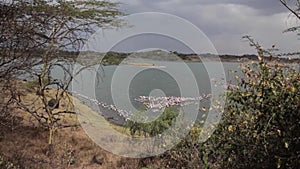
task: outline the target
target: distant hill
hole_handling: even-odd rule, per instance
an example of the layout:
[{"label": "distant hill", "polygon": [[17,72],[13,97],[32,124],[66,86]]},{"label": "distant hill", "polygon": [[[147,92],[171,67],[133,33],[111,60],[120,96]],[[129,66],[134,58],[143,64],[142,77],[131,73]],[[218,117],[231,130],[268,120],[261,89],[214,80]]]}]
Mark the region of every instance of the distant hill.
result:
[{"label": "distant hill", "polygon": [[[135,52],[131,53],[121,52],[113,52],[113,51],[106,53],[97,52],[93,51],[83,51],[79,52],[71,51],[59,51],[56,56],[53,56],[53,59],[62,58],[76,62],[86,65],[87,64],[94,64],[113,65],[117,65],[127,60],[142,59],[147,59],[161,61],[175,61],[194,62],[213,61],[217,61],[221,60],[223,62],[241,62],[258,61],[258,56],[253,54],[235,55],[227,55],[229,54],[217,55],[208,53],[204,54],[196,54],[192,53],[188,54],[184,53],[181,53],[174,51],[169,52],[160,50],[153,50],[151,51]],[[282,62],[293,63],[300,63],[300,58],[294,58],[292,59],[275,57],[271,60],[278,60]],[[41,56],[44,52],[44,51],[40,49],[35,51],[29,51],[32,53],[32,57],[36,58]],[[267,60],[270,58],[266,58]]]}]

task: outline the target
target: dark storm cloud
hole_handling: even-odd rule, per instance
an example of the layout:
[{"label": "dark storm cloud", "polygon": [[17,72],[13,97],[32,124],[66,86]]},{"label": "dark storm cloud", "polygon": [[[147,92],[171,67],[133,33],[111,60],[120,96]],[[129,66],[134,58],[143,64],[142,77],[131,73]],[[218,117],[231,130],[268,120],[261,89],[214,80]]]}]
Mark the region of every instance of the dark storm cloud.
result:
[{"label": "dark storm cloud", "polygon": [[163,1],[159,0],[133,0],[129,1],[120,1],[123,3],[124,7],[127,7],[129,12],[136,11],[140,11],[145,9],[149,9],[156,10],[160,8],[159,5],[163,3],[164,4],[170,4],[170,8],[174,8],[175,7],[171,4],[179,4],[183,6],[197,5],[202,4],[202,5],[211,4],[236,4],[248,6],[259,10],[261,14],[272,14],[281,12],[286,11],[282,6],[279,1],[280,0],[167,0]]},{"label": "dark storm cloud", "polygon": [[272,14],[281,12],[286,11],[282,6],[279,1],[280,0],[243,0],[239,1],[235,0],[230,0],[229,3],[235,3],[245,5],[259,10],[261,14]]},{"label": "dark storm cloud", "polygon": [[121,7],[126,13],[130,14],[140,12],[159,12],[172,14],[185,19],[191,22],[204,32],[212,41],[220,53],[250,53],[256,52],[250,48],[247,43],[241,43],[241,37],[245,35],[251,35],[268,47],[274,43],[284,49],[294,51],[299,49],[299,41],[293,34],[282,34],[282,31],[290,26],[294,21],[290,20],[288,11],[280,4],[279,0],[150,0],[121,0]]}]

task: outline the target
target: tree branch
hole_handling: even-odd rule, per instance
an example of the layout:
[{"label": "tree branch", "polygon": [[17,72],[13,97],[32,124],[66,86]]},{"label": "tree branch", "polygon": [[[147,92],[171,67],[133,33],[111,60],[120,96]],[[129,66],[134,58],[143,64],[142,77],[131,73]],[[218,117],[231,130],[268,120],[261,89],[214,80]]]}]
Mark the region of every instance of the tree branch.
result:
[{"label": "tree branch", "polygon": [[297,10],[294,10],[287,4],[285,0],[280,0],[281,3],[293,14],[299,19],[300,19],[300,15],[295,11]]}]

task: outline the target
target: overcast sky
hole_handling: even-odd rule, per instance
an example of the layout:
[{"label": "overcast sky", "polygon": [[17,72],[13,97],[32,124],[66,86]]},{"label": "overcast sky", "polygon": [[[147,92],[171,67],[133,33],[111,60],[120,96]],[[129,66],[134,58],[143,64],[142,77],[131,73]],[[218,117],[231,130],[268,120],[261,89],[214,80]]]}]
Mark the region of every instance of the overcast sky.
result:
[{"label": "overcast sky", "polygon": [[[122,3],[121,8],[125,13],[130,14],[145,12],[160,12],[172,14],[185,19],[195,25],[206,34],[213,44],[219,54],[235,54],[256,53],[246,42],[241,41],[242,36],[247,35],[251,35],[261,44],[266,47],[270,47],[274,44],[283,51],[295,51],[299,49],[300,43],[299,37],[297,38],[293,33],[282,33],[283,30],[298,22],[295,18],[291,17],[286,9],[280,4],[279,0],[118,0]],[[181,48],[176,45],[176,49],[165,47],[166,41],[161,39],[162,42],[160,47],[169,50],[187,51],[183,48]],[[159,40],[155,42],[155,47],[159,47]],[[129,41],[127,46],[130,46]],[[150,44],[148,48],[152,47]],[[155,37],[149,37],[150,39]],[[144,39],[140,37],[139,39]]]}]

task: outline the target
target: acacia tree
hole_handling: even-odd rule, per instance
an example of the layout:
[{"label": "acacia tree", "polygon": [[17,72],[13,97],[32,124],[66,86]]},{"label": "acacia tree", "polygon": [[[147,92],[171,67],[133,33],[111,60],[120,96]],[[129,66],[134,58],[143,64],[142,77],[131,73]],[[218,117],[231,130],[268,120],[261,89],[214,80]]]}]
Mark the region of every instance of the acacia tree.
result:
[{"label": "acacia tree", "polygon": [[15,121],[15,116],[12,115],[12,105],[19,94],[16,89],[16,84],[15,86],[13,78],[20,76],[22,72],[28,71],[33,66],[41,63],[36,59],[31,57],[32,53],[31,51],[40,44],[34,43],[34,35],[31,30],[31,23],[26,21],[27,20],[22,19],[23,15],[21,10],[19,10],[21,1],[17,4],[10,2],[2,1],[0,4],[1,8],[0,13],[0,85],[1,89],[0,114],[0,124],[5,126],[14,127],[13,121]]},{"label": "acacia tree", "polygon": [[[67,51],[78,51],[88,37],[98,28],[112,28],[121,26],[123,22],[117,18],[123,15],[118,8],[118,3],[114,3],[105,1],[89,0],[82,1],[52,0],[14,0],[8,1],[0,2],[1,9],[5,9],[1,13],[0,20],[1,18],[1,42],[0,40],[1,53],[0,70],[1,68],[0,79],[10,79],[16,75],[25,72],[38,81],[35,87],[36,93],[35,97],[32,102],[25,101],[19,94],[12,90],[11,96],[18,108],[26,111],[43,126],[49,130],[49,139],[48,143],[52,148],[54,131],[58,128],[72,126],[61,122],[59,117],[65,114],[74,114],[75,112],[65,110],[59,111],[55,110],[59,105],[60,101],[68,96],[67,91],[69,86],[75,75],[69,68],[71,63],[60,56]],[[51,72],[55,67],[59,67],[64,71],[65,79],[55,79],[50,76]],[[47,94],[47,90],[50,86],[57,89],[53,97]],[[37,67],[33,66],[40,65]]]}]

